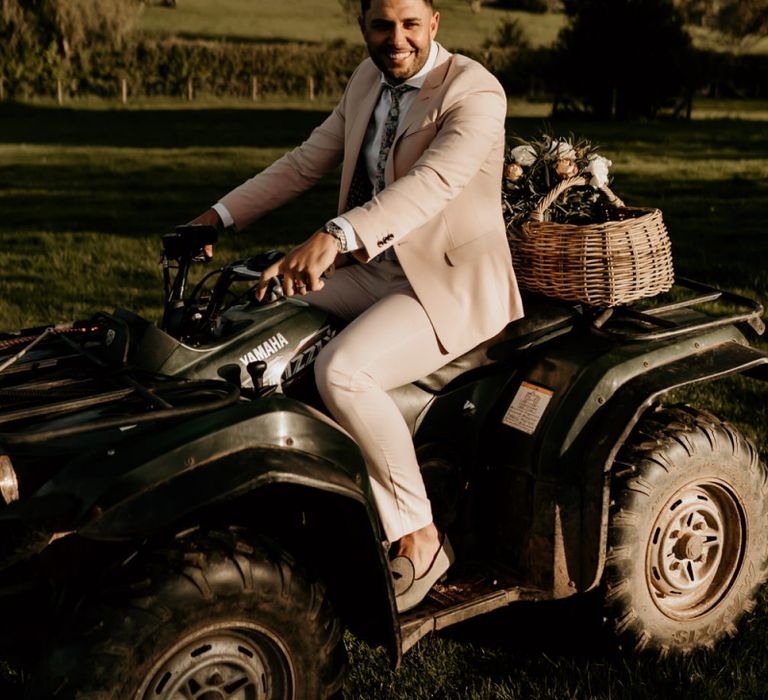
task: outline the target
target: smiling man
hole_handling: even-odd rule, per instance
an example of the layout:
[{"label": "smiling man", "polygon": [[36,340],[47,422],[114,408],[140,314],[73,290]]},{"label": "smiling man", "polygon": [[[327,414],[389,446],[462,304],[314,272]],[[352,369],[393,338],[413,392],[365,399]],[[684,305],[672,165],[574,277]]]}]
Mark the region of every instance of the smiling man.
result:
[{"label": "smiling man", "polygon": [[[505,95],[497,80],[477,62],[447,51],[435,42],[440,18],[429,0],[362,0],[359,22],[370,56],[354,71],[339,105],[304,143],[225,196],[192,223],[220,224],[239,230],[304,191],[339,164],[343,164],[337,215],[263,274],[261,296],[271,278],[282,275],[283,289],[350,322],[321,352],[314,367],[318,389],[330,413],[356,439],[365,458],[384,533],[390,543],[398,609],[403,611],[418,605],[455,558],[446,534],[435,525],[408,427],[386,392],[425,376],[498,332],[523,311],[512,267],[501,207],[501,184],[504,150]],[[321,275],[335,261],[338,269],[330,280]]]},{"label": "smiling man", "polygon": [[397,86],[415,75],[426,65],[439,23],[439,12],[431,12],[431,3],[419,2],[404,4],[381,3],[373,13],[369,13],[370,2],[366,2],[359,20],[360,26],[371,58],[390,84]]}]

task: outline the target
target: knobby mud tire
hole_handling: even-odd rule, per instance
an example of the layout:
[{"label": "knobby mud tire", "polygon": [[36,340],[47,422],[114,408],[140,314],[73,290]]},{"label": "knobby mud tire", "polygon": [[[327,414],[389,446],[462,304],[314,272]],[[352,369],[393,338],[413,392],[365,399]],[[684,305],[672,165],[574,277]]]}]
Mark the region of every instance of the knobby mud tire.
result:
[{"label": "knobby mud tire", "polygon": [[241,697],[273,700],[331,698],[341,691],[346,665],[342,626],[319,583],[308,581],[291,557],[269,542],[232,532],[195,533],[165,550],[152,552],[124,586],[103,592],[97,603],[89,605],[78,618],[79,624],[69,643],[60,646],[46,659],[29,697],[52,700],[174,700],[178,698]]},{"label": "knobby mud tire", "polygon": [[614,465],[604,584],[605,619],[624,651],[653,653],[661,657],[671,654],[685,654],[701,648],[711,648],[725,635],[734,636],[739,618],[754,608],[756,595],[768,576],[768,474],[753,444],[729,424],[710,413],[683,406],[655,409],[644,416],[618,455]]}]

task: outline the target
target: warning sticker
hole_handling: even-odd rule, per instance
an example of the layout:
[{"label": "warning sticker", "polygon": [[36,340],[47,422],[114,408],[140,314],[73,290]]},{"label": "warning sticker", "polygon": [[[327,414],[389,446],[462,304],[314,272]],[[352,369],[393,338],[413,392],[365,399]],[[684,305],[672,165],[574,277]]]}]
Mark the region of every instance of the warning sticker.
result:
[{"label": "warning sticker", "polygon": [[551,390],[523,381],[512,402],[506,412],[502,420],[504,424],[522,431],[528,434],[533,434],[540,421],[553,394]]}]

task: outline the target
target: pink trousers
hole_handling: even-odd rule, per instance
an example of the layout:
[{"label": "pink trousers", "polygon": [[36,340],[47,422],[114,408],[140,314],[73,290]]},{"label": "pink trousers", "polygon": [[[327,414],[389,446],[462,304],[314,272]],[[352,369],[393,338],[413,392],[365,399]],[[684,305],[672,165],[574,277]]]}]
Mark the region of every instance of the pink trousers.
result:
[{"label": "pink trousers", "polygon": [[436,370],[470,348],[454,353],[447,353],[442,349],[427,315],[414,293],[399,264],[395,261],[384,260],[367,264],[354,264],[339,268],[323,289],[303,296],[308,302],[352,322],[322,350],[315,364],[315,377],[320,394],[331,414],[356,440],[366,462],[378,511],[386,537],[391,543],[431,523],[432,514],[409,429],[387,391],[412,382]]}]

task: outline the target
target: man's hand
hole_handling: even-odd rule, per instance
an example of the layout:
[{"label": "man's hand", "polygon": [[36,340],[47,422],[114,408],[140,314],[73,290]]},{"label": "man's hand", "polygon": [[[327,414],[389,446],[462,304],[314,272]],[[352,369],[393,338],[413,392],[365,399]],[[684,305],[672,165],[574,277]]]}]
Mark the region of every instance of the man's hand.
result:
[{"label": "man's hand", "polygon": [[282,291],[289,297],[297,293],[302,295],[310,291],[316,291],[325,286],[321,276],[334,262],[338,252],[338,248],[335,238],[320,229],[313,234],[308,240],[291,251],[283,258],[266,269],[263,273],[257,289],[257,298],[260,302],[265,294],[269,281],[279,275],[283,276]]},{"label": "man's hand", "polygon": [[[218,228],[221,224],[221,220],[218,214],[214,209],[211,208],[189,222],[190,225],[206,225]],[[213,245],[208,245],[204,247],[205,255],[209,258],[213,257]]]}]

